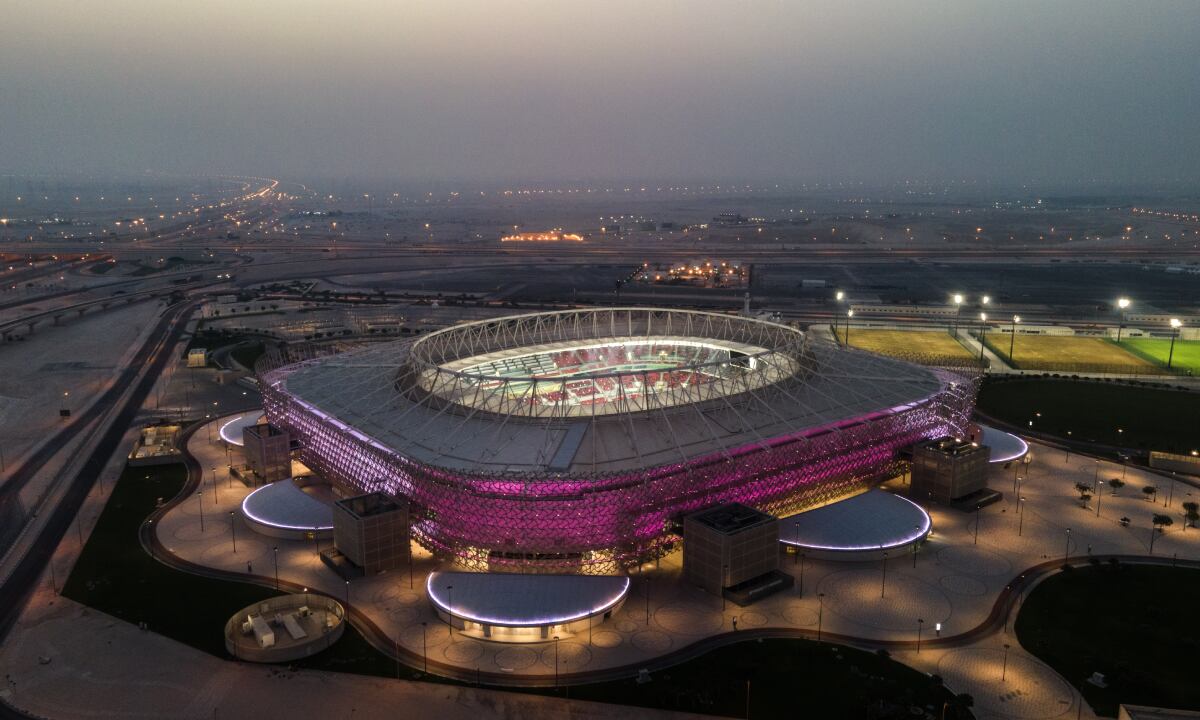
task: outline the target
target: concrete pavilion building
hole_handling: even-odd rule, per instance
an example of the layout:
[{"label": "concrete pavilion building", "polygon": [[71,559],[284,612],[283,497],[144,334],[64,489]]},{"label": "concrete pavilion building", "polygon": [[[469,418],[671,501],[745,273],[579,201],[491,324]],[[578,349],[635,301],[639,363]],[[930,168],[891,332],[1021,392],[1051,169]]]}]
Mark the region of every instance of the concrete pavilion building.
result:
[{"label": "concrete pavilion building", "polygon": [[993,501],[986,485],[990,458],[990,449],[986,446],[961,438],[946,436],[917,444],[913,449],[910,492],[915,499],[946,504],[971,505],[973,499]]},{"label": "concrete pavilion building", "polygon": [[775,517],[738,503],[729,503],[688,515],[683,522],[683,572],[685,580],[713,594],[725,596],[743,606],[792,585],[792,576],[778,572],[780,551],[778,522]]}]

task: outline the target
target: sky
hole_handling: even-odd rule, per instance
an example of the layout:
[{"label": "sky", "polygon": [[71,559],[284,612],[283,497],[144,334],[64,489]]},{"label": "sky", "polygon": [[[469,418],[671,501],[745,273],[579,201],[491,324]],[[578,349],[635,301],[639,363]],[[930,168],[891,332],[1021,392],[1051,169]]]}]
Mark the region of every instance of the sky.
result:
[{"label": "sky", "polygon": [[2,0],[5,31],[0,47],[0,173],[231,173],[293,178],[376,178],[475,182],[699,181],[892,182],[904,180],[1083,183],[1197,182],[1200,171],[1200,3],[1085,0],[895,2],[683,0],[375,0],[241,0]]}]

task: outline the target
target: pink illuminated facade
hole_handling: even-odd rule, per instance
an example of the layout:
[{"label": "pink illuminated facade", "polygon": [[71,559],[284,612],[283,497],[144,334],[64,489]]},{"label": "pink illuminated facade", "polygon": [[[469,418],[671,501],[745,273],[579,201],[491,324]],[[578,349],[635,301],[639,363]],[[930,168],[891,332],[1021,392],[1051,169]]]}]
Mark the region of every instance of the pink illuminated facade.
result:
[{"label": "pink illuminated facade", "polygon": [[[662,554],[679,541],[678,524],[685,513],[733,500],[782,516],[862,488],[895,468],[902,450],[920,440],[964,431],[977,387],[969,374],[925,368],[815,341],[796,329],[755,320],[705,313],[627,308],[536,314],[458,326],[414,341],[397,341],[353,352],[283,364],[262,372],[264,407],[269,420],[301,440],[303,461],[326,478],[362,492],[382,490],[410,500],[414,536],[428,549],[475,569],[611,572]],[[549,361],[569,351],[584,357],[620,357],[621,363],[570,372]],[[581,354],[572,347],[639,347]]]}]

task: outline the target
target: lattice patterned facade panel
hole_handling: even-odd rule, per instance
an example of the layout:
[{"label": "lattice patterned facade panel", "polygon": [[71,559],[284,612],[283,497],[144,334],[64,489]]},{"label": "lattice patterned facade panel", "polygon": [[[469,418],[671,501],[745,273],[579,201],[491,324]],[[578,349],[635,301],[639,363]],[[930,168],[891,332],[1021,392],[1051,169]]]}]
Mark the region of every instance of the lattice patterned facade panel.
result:
[{"label": "lattice patterned facade panel", "polygon": [[[472,324],[373,350],[267,367],[261,378],[268,418],[301,440],[303,461],[327,478],[364,492],[380,490],[409,499],[413,534],[429,550],[477,569],[610,572],[659,555],[679,540],[677,526],[683,514],[733,500],[780,516],[838,498],[894,469],[901,450],[923,439],[964,432],[977,389],[975,379],[967,373],[924,369],[854,351],[811,343],[803,333],[783,326],[721,315],[675,311],[620,309],[546,314]],[[647,346],[648,338],[665,347],[715,347],[715,351],[692,352],[678,366],[652,372],[622,350],[594,361],[604,368],[570,381],[603,382],[610,392],[603,411],[579,412],[589,394],[549,394],[549,407],[534,407],[528,388],[543,382],[566,383],[533,375],[532,368],[599,357],[578,347]],[[485,447],[497,426],[496,442],[545,442],[516,460],[498,461],[502,448]],[[555,454],[575,426],[580,437],[572,463]],[[516,376],[471,372],[479,368],[515,367]],[[492,383],[482,398],[464,391],[464,387]],[[669,373],[688,373],[688,382],[671,384]],[[325,393],[319,380],[343,383]],[[659,373],[653,388],[646,382],[649,372]]]}]

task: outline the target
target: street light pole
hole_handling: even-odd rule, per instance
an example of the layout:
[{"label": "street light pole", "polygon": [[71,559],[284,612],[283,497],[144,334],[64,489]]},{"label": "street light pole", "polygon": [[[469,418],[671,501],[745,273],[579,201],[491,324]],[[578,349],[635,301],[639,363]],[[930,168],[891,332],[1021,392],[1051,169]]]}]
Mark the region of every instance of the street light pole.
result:
[{"label": "street light pole", "polygon": [[236,540],[236,520],[234,511],[230,511],[229,515],[231,524],[231,532],[233,549],[233,553],[237,555]]},{"label": "street light pole", "polygon": [[847,313],[847,318],[845,331],[846,339],[846,346],[849,347],[850,345],[850,321],[854,314],[854,310],[850,309]]},{"label": "street light pole", "polygon": [[1023,523],[1024,511],[1023,509],[1026,498],[1024,497],[1019,497],[1018,504],[1019,528],[1018,537],[1022,536],[1023,532]]},{"label": "street light pole", "polygon": [[1066,528],[1066,537],[1064,549],[1064,563],[1066,562],[1068,557],[1069,551],[1071,528]]},{"label": "street light pole", "polygon": [[916,654],[919,655],[921,646],[921,642],[923,625],[924,621],[922,618],[918,618],[918,632],[917,639]]},{"label": "street light pole", "polygon": [[818,626],[817,641],[820,642],[822,633],[823,615],[823,603],[824,593],[818,592],[819,603]]},{"label": "street light pole", "polygon": [[199,507],[200,525],[203,534],[205,530],[205,527],[203,509],[202,490],[197,490],[196,496],[197,495]]},{"label": "street light pole", "polygon": [[1097,501],[1096,510],[1096,516],[1099,517],[1100,515],[1100,508],[1102,495],[1103,495],[1101,486],[1105,485],[1104,481],[1097,480],[1096,490],[1095,492]]},{"label": "street light pole", "polygon": [[881,598],[885,598],[886,582],[886,576],[887,566],[888,552],[884,550],[882,558],[881,588]]},{"label": "street light pole", "polygon": [[1003,648],[1004,648],[1004,652],[1002,668],[1002,682],[1006,681],[1007,656],[1010,647],[1010,643],[1004,643]]},{"label": "street light pole", "polygon": [[278,546],[274,546],[273,549],[274,564],[274,568],[275,586],[278,591],[279,587],[278,557]]}]

